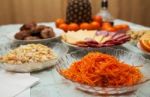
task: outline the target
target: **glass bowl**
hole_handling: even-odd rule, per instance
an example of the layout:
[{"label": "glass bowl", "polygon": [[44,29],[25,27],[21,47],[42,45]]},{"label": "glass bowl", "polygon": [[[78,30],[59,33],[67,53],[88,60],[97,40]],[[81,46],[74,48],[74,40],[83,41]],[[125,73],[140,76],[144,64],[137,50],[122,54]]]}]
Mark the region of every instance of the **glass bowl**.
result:
[{"label": "glass bowl", "polygon": [[[20,65],[13,64],[1,63],[0,66],[1,67],[6,70],[8,71],[19,72],[30,72],[42,70],[47,68],[51,68],[50,67],[55,65],[58,59],[60,58],[68,52],[68,47],[67,47],[60,43],[50,43],[46,45],[51,48],[55,54],[56,54],[57,58],[52,60],[42,62],[32,63],[18,64]],[[0,48],[0,54],[1,56],[4,55],[9,52],[9,51],[14,49],[14,48],[18,47],[18,43],[17,45],[15,44],[10,43],[10,44],[5,45],[1,47]]]},{"label": "glass bowl", "polygon": [[121,94],[135,91],[140,87],[146,82],[150,80],[150,61],[139,55],[120,49],[115,49],[107,47],[106,48],[92,49],[88,49],[80,50],[73,52],[70,53],[66,55],[59,59],[57,64],[56,67],[56,68],[60,75],[64,77],[65,78],[61,72],[61,70],[63,70],[69,68],[71,64],[75,61],[79,60],[89,52],[94,51],[98,51],[107,54],[112,55],[118,58],[119,60],[124,62],[128,64],[133,64],[135,66],[139,66],[143,65],[140,69],[140,70],[144,76],[142,80],[138,83],[137,84],[132,86],[116,87],[98,87],[90,86],[83,84],[81,84],[77,82],[72,81],[66,78],[69,81],[78,89],[87,92],[97,94]]}]

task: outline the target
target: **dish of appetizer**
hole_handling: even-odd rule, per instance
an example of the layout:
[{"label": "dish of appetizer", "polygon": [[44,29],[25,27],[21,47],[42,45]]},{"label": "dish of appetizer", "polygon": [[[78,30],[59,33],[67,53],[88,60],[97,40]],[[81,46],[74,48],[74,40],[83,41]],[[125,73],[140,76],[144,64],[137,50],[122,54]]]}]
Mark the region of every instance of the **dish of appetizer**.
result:
[{"label": "dish of appetizer", "polygon": [[63,34],[62,37],[62,41],[67,44],[71,46],[82,47],[95,47],[95,48],[99,47],[103,47],[114,46],[122,44],[130,40],[130,36],[125,33],[116,32],[100,31],[90,30],[92,31],[84,30],[80,30],[78,31],[68,31],[68,32]]},{"label": "dish of appetizer", "polygon": [[53,32],[53,28],[48,26],[42,25],[37,25],[36,23],[32,23],[30,24],[25,24],[20,28],[20,32],[16,33],[15,35],[15,39],[22,40],[32,40],[43,39],[52,38],[56,36],[54,30]]},{"label": "dish of appetizer", "polygon": [[135,45],[139,42],[140,38],[144,35],[150,33],[150,30],[142,30],[138,31],[132,30],[130,30],[126,33],[129,33],[127,34],[131,36],[131,43]]},{"label": "dish of appetizer", "polygon": [[139,55],[119,49],[108,48],[106,47],[107,48],[94,49],[93,51],[91,50],[81,50],[73,52],[72,52],[61,58],[58,62],[56,66],[57,67],[57,71],[65,78],[70,81],[80,90],[92,93],[105,94],[118,94],[125,93],[137,90],[144,83],[150,80],[149,77],[150,73],[149,72],[150,69],[148,68],[149,64],[149,61],[148,61],[143,57]]},{"label": "dish of appetizer", "polygon": [[137,47],[145,53],[150,55],[150,33],[147,33],[142,36],[137,44]]},{"label": "dish of appetizer", "polygon": [[[28,44],[26,45],[22,45],[18,47],[13,48],[5,47],[1,47],[1,52],[5,52],[1,55],[0,59],[1,67],[9,71],[24,72],[30,72],[38,70],[41,70],[52,66],[55,65],[56,62],[58,58],[58,54],[63,53],[63,54],[67,53],[67,48],[64,46],[60,44],[55,44],[48,46],[47,46],[40,44]],[[61,57],[60,55],[59,57]],[[64,52],[61,52],[62,51]]]},{"label": "dish of appetizer", "polygon": [[150,30],[148,30],[134,31],[131,30],[126,33],[129,33],[127,34],[131,36],[131,42],[130,40],[131,44],[132,44],[138,47],[144,54],[148,54],[149,56],[150,52],[150,43],[149,45],[150,37]]},{"label": "dish of appetizer", "polygon": [[34,43],[48,43],[53,40],[60,38],[61,35],[63,31],[59,29],[56,28],[54,23],[37,23],[39,24],[32,22],[34,23],[22,24],[24,25],[20,24],[19,24],[15,27],[12,25],[8,25],[3,27],[5,32],[8,34],[6,36],[14,42],[19,44]]}]

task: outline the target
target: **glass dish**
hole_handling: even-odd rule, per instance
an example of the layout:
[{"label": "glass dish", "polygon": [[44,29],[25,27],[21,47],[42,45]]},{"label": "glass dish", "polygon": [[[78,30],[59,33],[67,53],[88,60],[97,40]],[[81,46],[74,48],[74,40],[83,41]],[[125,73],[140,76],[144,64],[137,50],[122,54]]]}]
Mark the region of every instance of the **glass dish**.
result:
[{"label": "glass dish", "polygon": [[128,64],[133,64],[135,66],[139,66],[143,65],[140,69],[140,70],[144,76],[142,80],[137,84],[132,86],[116,87],[96,87],[90,86],[83,84],[81,84],[77,82],[72,81],[66,78],[68,80],[78,89],[84,91],[91,93],[98,94],[121,94],[135,91],[139,88],[146,82],[150,80],[150,60],[146,59],[142,56],[138,55],[134,53],[128,52],[124,50],[119,49],[115,49],[107,47],[106,48],[94,49],[89,49],[79,50],[75,52],[72,52],[64,56],[60,59],[59,59],[57,64],[56,66],[57,70],[60,74],[61,75],[65,78],[61,73],[61,70],[69,68],[70,65],[75,61],[79,60],[89,52],[93,51],[97,51],[111,55],[112,55],[118,58],[119,60],[124,62]]},{"label": "glass dish", "polygon": [[[8,71],[19,72],[30,72],[42,70],[47,68],[51,68],[50,67],[55,65],[58,59],[60,58],[68,52],[68,47],[64,46],[63,44],[57,43],[50,43],[46,45],[51,48],[55,54],[56,54],[57,58],[52,60],[42,62],[34,63],[30,63],[22,64],[18,65],[12,64],[1,63],[0,66],[4,69]],[[6,45],[1,47],[0,48],[0,55],[4,55],[5,54],[11,50],[17,47],[18,47],[18,45],[10,43],[9,45],[8,43],[6,47]]]}]

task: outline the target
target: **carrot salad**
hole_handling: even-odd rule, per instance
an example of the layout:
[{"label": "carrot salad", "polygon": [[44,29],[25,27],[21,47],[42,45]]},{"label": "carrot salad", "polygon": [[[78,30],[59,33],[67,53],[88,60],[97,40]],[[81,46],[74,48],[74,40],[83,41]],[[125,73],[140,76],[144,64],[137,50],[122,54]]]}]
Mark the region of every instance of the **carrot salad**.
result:
[{"label": "carrot salad", "polygon": [[118,59],[113,56],[97,52],[93,52],[89,53],[80,60],[73,63],[72,64],[69,69],[62,70],[62,74],[67,78],[73,81],[88,85],[93,86],[108,87],[125,86],[131,86],[138,83],[141,80],[143,76],[139,69],[137,67],[126,64],[124,62],[120,62]]}]

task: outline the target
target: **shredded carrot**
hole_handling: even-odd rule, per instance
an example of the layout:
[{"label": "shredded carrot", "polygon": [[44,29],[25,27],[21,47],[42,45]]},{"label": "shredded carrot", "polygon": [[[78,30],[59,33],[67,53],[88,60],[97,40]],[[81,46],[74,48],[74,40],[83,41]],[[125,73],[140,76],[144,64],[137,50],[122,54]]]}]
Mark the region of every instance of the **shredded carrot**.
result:
[{"label": "shredded carrot", "polygon": [[113,87],[118,86],[130,86],[136,84],[141,80],[143,76],[139,69],[139,68],[123,63],[125,62],[120,62],[118,59],[113,56],[97,52],[91,52],[85,56],[80,60],[73,63],[71,65],[68,69],[62,70],[62,74],[67,78],[73,81],[92,86],[110,87],[113,86]]}]

